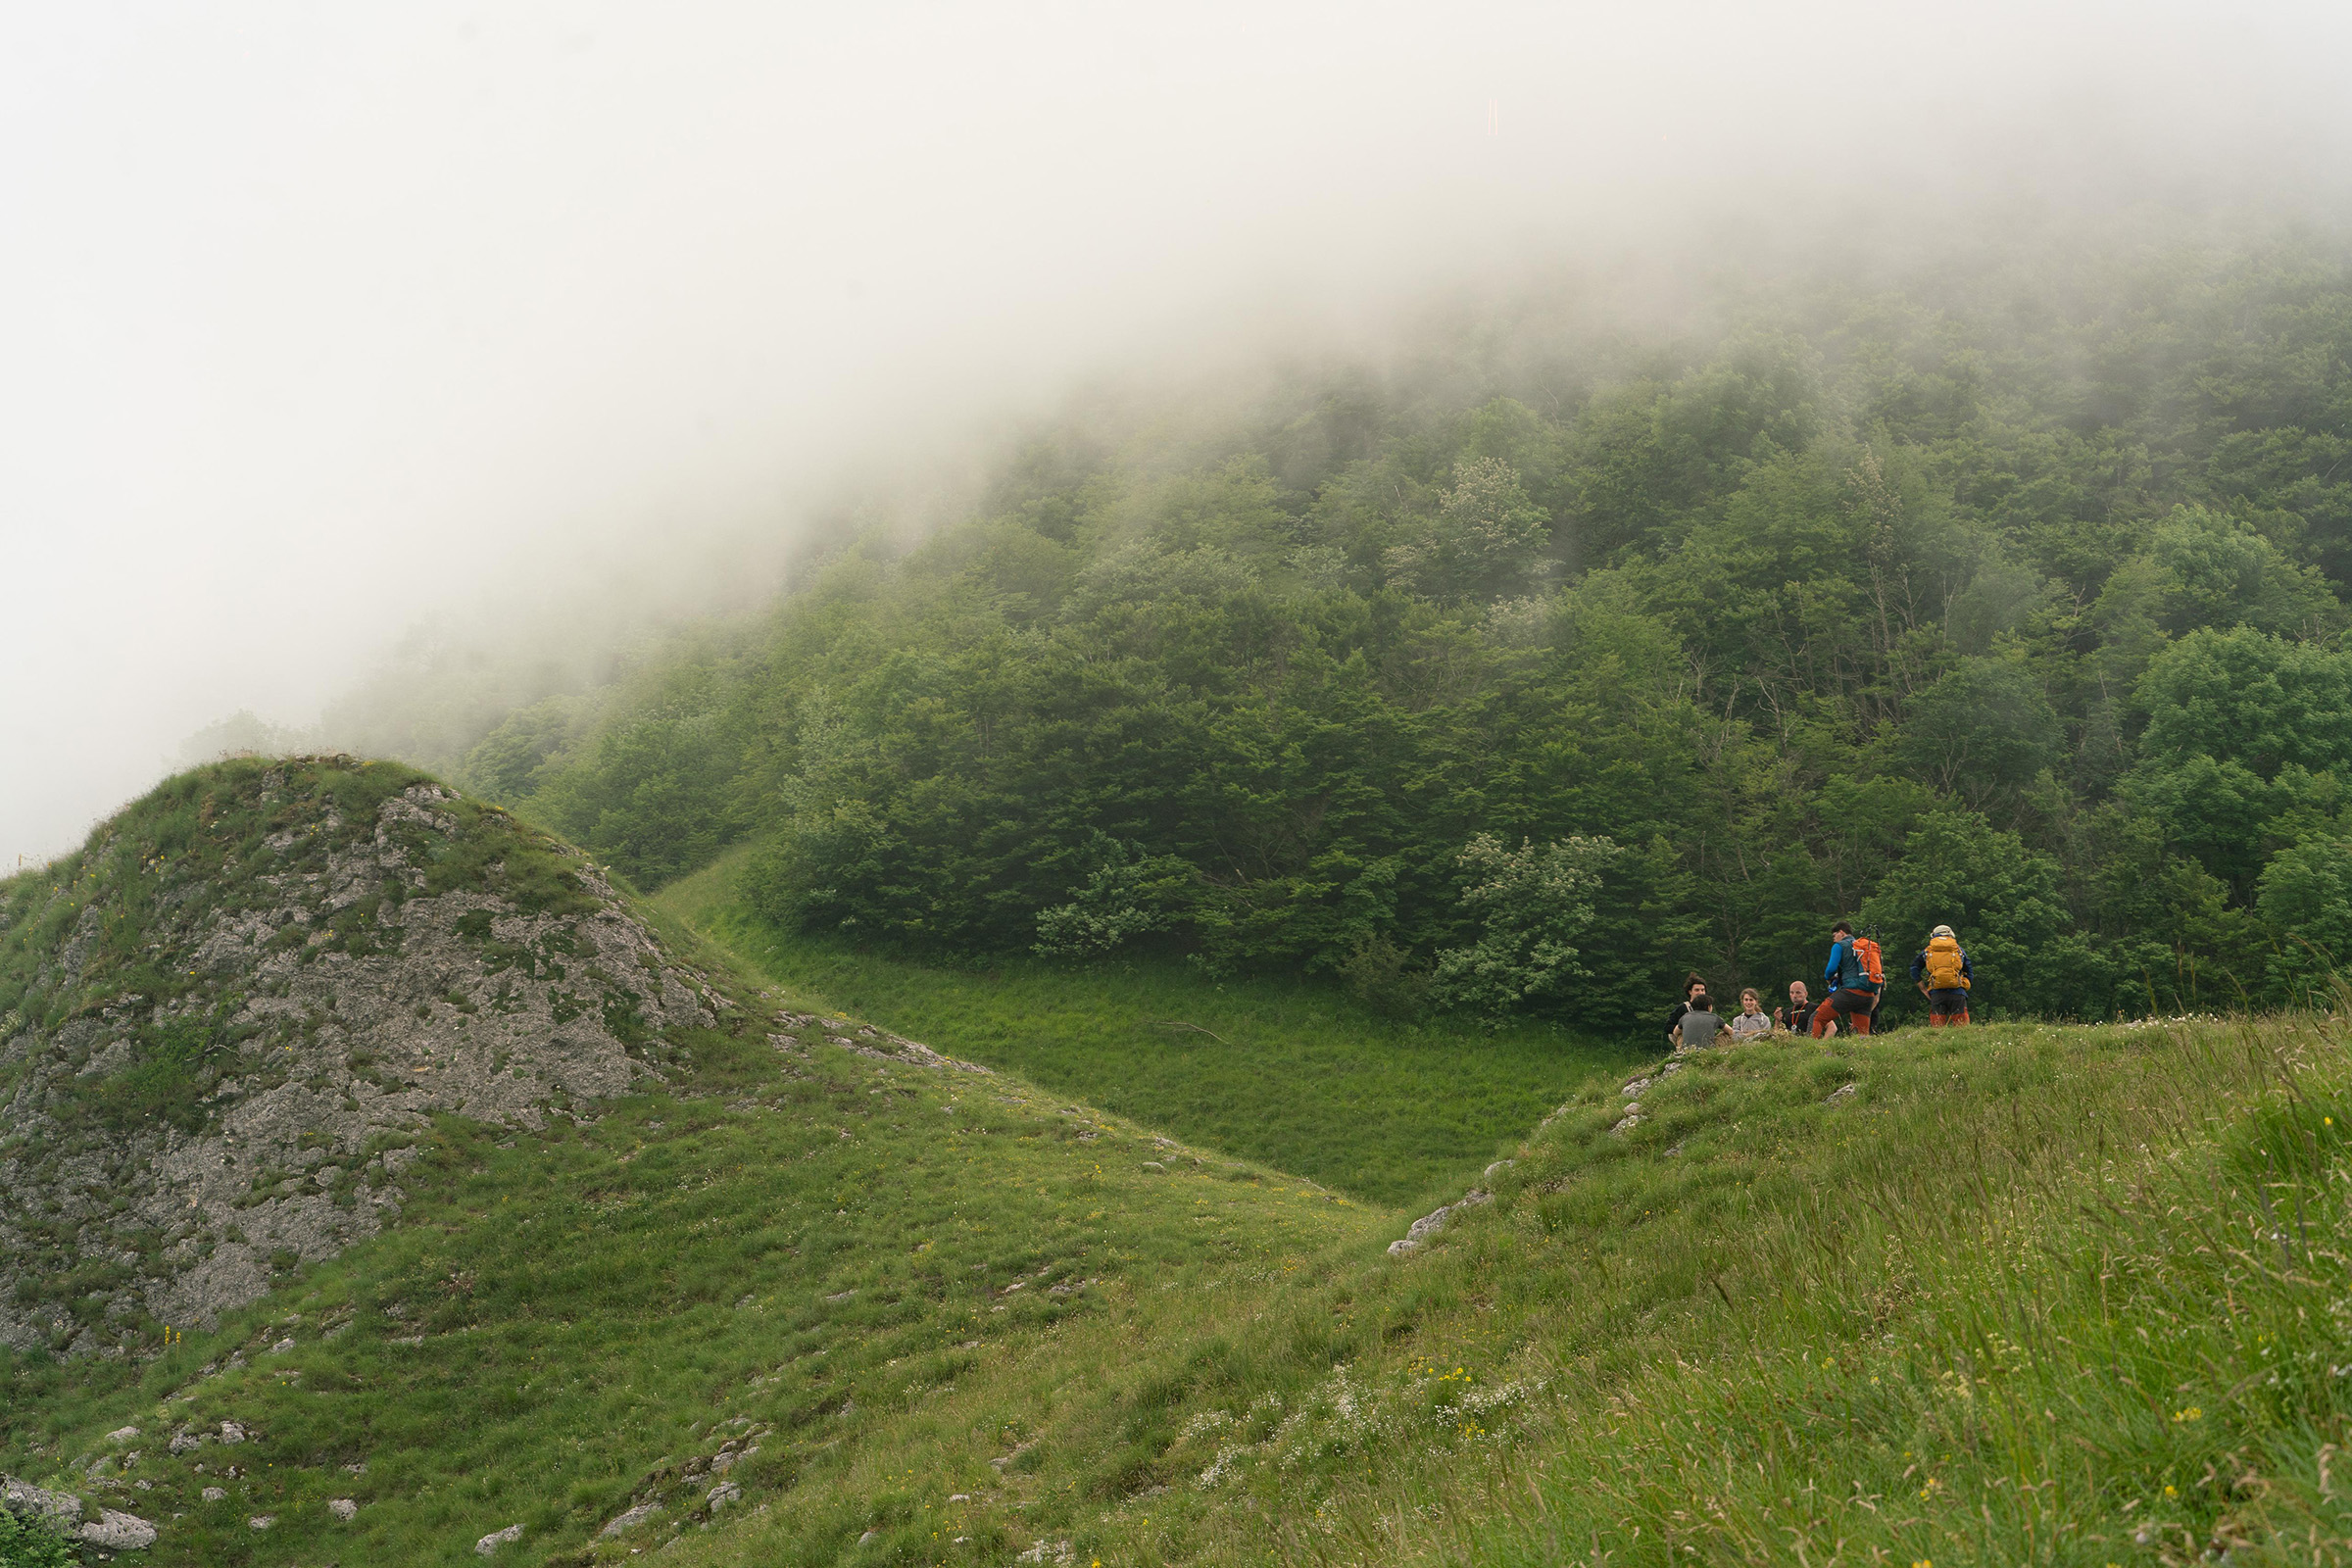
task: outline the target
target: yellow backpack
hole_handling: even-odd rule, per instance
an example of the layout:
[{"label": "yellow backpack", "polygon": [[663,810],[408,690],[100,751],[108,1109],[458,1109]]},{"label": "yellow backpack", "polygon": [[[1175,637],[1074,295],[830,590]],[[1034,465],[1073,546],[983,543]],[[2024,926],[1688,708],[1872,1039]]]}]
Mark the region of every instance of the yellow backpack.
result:
[{"label": "yellow backpack", "polygon": [[1929,988],[1938,990],[1969,989],[1971,984],[1963,969],[1963,951],[1954,937],[1940,936],[1932,939],[1927,947],[1924,970]]}]

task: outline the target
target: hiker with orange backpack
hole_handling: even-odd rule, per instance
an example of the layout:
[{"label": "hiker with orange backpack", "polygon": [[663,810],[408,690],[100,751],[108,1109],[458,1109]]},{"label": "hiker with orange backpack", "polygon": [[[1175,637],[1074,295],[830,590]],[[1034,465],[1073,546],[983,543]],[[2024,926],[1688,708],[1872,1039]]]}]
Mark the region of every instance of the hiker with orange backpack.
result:
[{"label": "hiker with orange backpack", "polygon": [[1964,1025],[1970,1023],[1969,1003],[1973,986],[1973,966],[1949,925],[1936,925],[1927,946],[1914,959],[1910,974],[1930,1004],[1930,1027]]},{"label": "hiker with orange backpack", "polygon": [[1813,1015],[1812,1038],[1833,1034],[1841,1020],[1859,1036],[1871,1034],[1871,1015],[1876,1010],[1884,986],[1883,960],[1876,941],[1855,936],[1850,925],[1841,920],[1833,929],[1834,942],[1824,973],[1830,992]]}]

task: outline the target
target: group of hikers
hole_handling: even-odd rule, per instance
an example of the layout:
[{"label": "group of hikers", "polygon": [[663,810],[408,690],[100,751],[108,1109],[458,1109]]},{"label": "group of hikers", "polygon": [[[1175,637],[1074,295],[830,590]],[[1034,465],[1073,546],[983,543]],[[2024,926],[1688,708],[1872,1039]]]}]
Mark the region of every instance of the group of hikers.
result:
[{"label": "group of hikers", "polygon": [[[1727,1018],[1715,1012],[1704,979],[1694,974],[1686,979],[1684,998],[1667,1016],[1668,1041],[1680,1050],[1711,1047],[1721,1032],[1735,1042],[1775,1034],[1807,1034],[1812,1038],[1835,1037],[1841,1029],[1867,1037],[1885,995],[1884,960],[1877,941],[1856,935],[1848,922],[1839,921],[1833,929],[1833,943],[1823,976],[1825,996],[1816,1006],[1806,981],[1790,982],[1788,1004],[1767,1014],[1756,989],[1741,991],[1739,1011]],[[1975,972],[1951,926],[1937,924],[1910,965],[1911,979],[1928,1003],[1930,1026],[1967,1025]]]}]

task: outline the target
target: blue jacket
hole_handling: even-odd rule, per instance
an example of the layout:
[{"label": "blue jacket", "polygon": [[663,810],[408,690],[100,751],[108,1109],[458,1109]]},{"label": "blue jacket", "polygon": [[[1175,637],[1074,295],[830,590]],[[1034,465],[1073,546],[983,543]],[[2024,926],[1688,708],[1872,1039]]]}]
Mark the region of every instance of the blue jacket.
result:
[{"label": "blue jacket", "polygon": [[1853,955],[1851,942],[1833,943],[1824,973],[1825,983],[1833,990],[1841,989],[1863,991],[1875,991],[1879,989],[1869,978]]}]

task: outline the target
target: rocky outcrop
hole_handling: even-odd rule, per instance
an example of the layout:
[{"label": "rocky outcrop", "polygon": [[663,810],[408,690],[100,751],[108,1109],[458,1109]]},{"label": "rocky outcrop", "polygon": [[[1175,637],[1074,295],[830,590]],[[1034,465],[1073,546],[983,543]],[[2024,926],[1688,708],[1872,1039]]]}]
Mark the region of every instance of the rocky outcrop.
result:
[{"label": "rocky outcrop", "polygon": [[[274,1272],[330,1256],[398,1217],[405,1200],[399,1177],[436,1113],[526,1128],[659,1074],[662,1031],[712,1023],[711,1003],[585,860],[426,781],[383,797],[369,820],[353,821],[296,766],[256,775],[246,807],[273,829],[239,853],[142,856],[134,820],[83,853],[83,882],[52,896],[87,902],[51,952],[14,955],[40,965],[31,997],[59,1021],[42,1028],[30,1004],[0,1018],[0,1343],[74,1354],[123,1353],[174,1326],[205,1326],[269,1290]],[[148,910],[143,971],[118,956],[109,983],[86,981],[122,908]],[[107,985],[138,984],[141,973],[165,977],[175,993],[163,1000]],[[32,907],[14,921],[17,931],[63,914]],[[529,854],[541,885],[523,890],[515,866]],[[106,877],[145,879],[108,893]]]},{"label": "rocky outcrop", "polygon": [[[880,1029],[870,1024],[861,1024],[849,1034],[829,1032],[826,1037],[829,1044],[858,1054],[893,1063],[990,1075],[992,1070],[977,1063],[946,1056],[921,1043]],[[793,1029],[816,1024],[831,1032],[850,1027],[845,1023],[811,1014],[784,1013],[777,1020]]]},{"label": "rocky outcrop", "polygon": [[489,1556],[495,1553],[500,1546],[521,1541],[524,1531],[519,1522],[483,1536],[476,1541],[474,1550],[478,1555]]},{"label": "rocky outcrop", "polygon": [[1405,1237],[1391,1244],[1387,1252],[1394,1257],[1405,1257],[1420,1250],[1428,1240],[1459,1213],[1493,1201],[1492,1195],[1484,1190],[1472,1189],[1460,1200],[1440,1207],[1412,1223]]},{"label": "rocky outcrop", "polygon": [[106,1551],[145,1549],[156,1542],[158,1531],[152,1523],[135,1515],[103,1507],[97,1509],[97,1518],[84,1520],[85,1500],[73,1494],[39,1488],[12,1477],[0,1477],[0,1506],[21,1518],[44,1523],[68,1538]]}]

